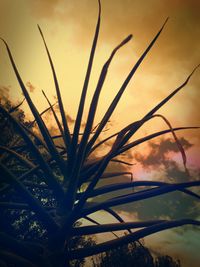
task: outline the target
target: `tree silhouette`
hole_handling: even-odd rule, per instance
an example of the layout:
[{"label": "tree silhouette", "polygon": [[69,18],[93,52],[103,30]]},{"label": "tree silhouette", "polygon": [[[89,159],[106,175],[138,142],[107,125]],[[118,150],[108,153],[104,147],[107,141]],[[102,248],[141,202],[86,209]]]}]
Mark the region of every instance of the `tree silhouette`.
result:
[{"label": "tree silhouette", "polygon": [[135,242],[127,245],[124,245],[96,256],[97,257],[93,257],[93,267],[114,267],[112,266],[119,267],[146,267],[144,266],[153,267],[179,267],[181,266],[179,261],[174,260],[169,256],[161,256],[157,257],[154,259],[149,250],[144,246],[140,243]]},{"label": "tree silhouette", "polygon": [[[65,115],[61,94],[52,59],[43,34],[39,26],[39,31],[43,40],[54,79],[61,121],[55,111],[54,107],[46,97],[60,133],[59,136],[53,137],[33,102],[21,77],[7,42],[3,39],[11,64],[22,91],[37,124],[40,134],[33,131],[29,125],[25,125],[2,106],[0,106],[1,115],[15,130],[17,138],[14,143],[9,143],[7,147],[1,146],[0,178],[1,186],[0,193],[1,197],[0,206],[2,217],[6,213],[20,223],[20,217],[23,213],[26,218],[20,230],[24,233],[12,231],[14,221],[10,220],[7,226],[3,218],[0,236],[0,257],[2,265],[27,266],[54,266],[58,267],[69,266],[69,262],[109,250],[121,245],[132,242],[149,235],[163,230],[188,224],[200,225],[199,221],[189,219],[175,220],[159,220],[132,222],[126,222],[111,208],[113,207],[161,195],[178,190],[198,199],[200,197],[188,188],[200,185],[200,181],[190,181],[183,183],[166,183],[150,181],[135,181],[98,186],[98,182],[107,177],[112,177],[125,174],[120,172],[107,172],[108,165],[120,155],[144,142],[167,133],[172,133],[182,155],[184,166],[186,162],[186,157],[183,149],[175,133],[184,129],[194,129],[198,127],[186,127],[172,128],[168,120],[156,112],[188,83],[196,68],[192,72],[180,86],[174,90],[143,117],[127,126],[120,131],[99,142],[99,138],[113,113],[121,97],[135,73],[159,37],[167,21],[163,25],[147,47],[129,73],[98,125],[94,126],[95,115],[100,95],[110,64],[117,51],[131,39],[131,34],[126,38],[115,48],[102,68],[91,102],[83,132],[81,131],[86,95],[98,38],[101,19],[101,6],[99,0],[99,14],[87,70],[73,131],[70,132],[68,119]],[[84,246],[72,248],[71,243],[74,238],[105,232],[110,232],[127,229],[130,234],[88,247]],[[134,141],[129,141],[143,125],[155,117],[163,119],[166,123],[168,128],[143,137]],[[120,222],[117,223],[101,224],[89,217],[92,213],[104,210]],[[94,159],[96,149],[102,146],[108,140],[114,140],[108,152],[103,157]],[[118,192],[118,196],[97,203],[95,197],[114,192]],[[121,189],[142,187],[141,191],[124,194]],[[87,226],[79,226],[78,222],[83,218],[95,224]],[[56,144],[57,137],[64,143],[60,146]],[[40,233],[34,229],[39,224]],[[20,165],[13,164],[16,160]]]}]

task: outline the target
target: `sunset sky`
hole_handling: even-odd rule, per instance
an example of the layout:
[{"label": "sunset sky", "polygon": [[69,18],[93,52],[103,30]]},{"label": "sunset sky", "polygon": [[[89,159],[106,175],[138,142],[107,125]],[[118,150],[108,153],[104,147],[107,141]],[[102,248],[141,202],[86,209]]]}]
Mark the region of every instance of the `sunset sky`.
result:
[{"label": "sunset sky", "polygon": [[[129,34],[133,34],[133,39],[117,53],[111,65],[101,96],[96,118],[96,123],[98,123],[129,72],[136,61],[158,31],[166,18],[170,18],[160,37],[129,84],[116,110],[111,119],[111,128],[108,134],[112,131],[116,131],[144,115],[155,105],[181,84],[200,61],[200,1],[196,0],[131,0],[102,0],[102,22],[93,71],[89,87],[86,113],[102,67],[113,49]],[[53,104],[55,93],[54,85],[48,60],[41,37],[37,28],[38,23],[42,29],[54,62],[66,111],[71,118],[75,118],[87,64],[98,13],[97,0],[0,0],[0,36],[8,42],[22,77],[34,102],[41,112],[48,106],[40,90],[45,90]],[[176,146],[171,144],[171,135],[140,147],[127,155],[131,161],[137,163],[133,168],[134,176],[138,179],[156,179],[160,180],[173,179],[180,182],[185,179],[181,157],[177,150]],[[154,250],[180,258],[183,267],[198,267],[200,263],[200,233],[197,228],[187,227],[155,235],[146,239],[146,243]],[[183,89],[159,111],[176,127],[183,126],[200,126],[200,114],[199,110],[200,96],[200,70],[198,69],[194,74],[187,86]],[[171,195],[164,198],[166,214],[163,210],[163,204],[156,203],[158,208],[155,212],[157,217],[184,217],[185,214],[200,219],[200,205],[179,195]],[[4,44],[0,42],[0,95],[8,97],[16,103],[23,99],[22,94],[9,61]],[[186,151],[189,168],[194,179],[199,178],[200,168],[200,130],[178,132],[178,135]],[[154,214],[146,213],[150,206],[156,204],[152,201],[139,205],[133,210],[131,206],[119,209],[127,218],[146,219]],[[157,117],[141,129],[137,138],[168,127]],[[168,209],[166,204],[173,206],[173,200],[181,203],[176,210]],[[25,103],[23,107],[28,117],[32,117]]]}]

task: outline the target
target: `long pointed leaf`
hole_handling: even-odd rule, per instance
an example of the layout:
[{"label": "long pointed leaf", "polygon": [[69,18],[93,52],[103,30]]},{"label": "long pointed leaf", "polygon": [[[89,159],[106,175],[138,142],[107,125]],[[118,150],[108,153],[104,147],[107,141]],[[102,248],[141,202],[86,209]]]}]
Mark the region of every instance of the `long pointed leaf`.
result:
[{"label": "long pointed leaf", "polygon": [[[108,69],[113,58],[117,51],[128,42],[131,40],[132,36],[133,35],[130,35],[124,39],[112,52],[109,58],[106,62],[103,67],[97,84],[96,89],[93,96],[90,106],[87,119],[83,137],[80,144],[80,148],[78,149],[84,148],[82,150],[85,150],[85,147],[87,143],[89,137],[89,133],[91,132],[95,116],[99,98],[104,82],[105,81]],[[82,154],[82,151],[80,153]]]},{"label": "long pointed leaf", "polygon": [[[51,108],[51,107],[49,107],[44,110],[39,114],[40,116],[41,118],[42,116],[42,115],[49,111]],[[33,127],[36,121],[35,118],[34,120],[30,122],[28,127],[30,128]],[[55,104],[52,104],[52,108],[53,107],[58,103],[53,103]]]},{"label": "long pointed leaf", "polygon": [[[118,132],[114,134],[113,134],[110,136],[104,139],[92,147],[89,153],[90,154],[93,152],[102,145],[106,143],[108,141],[114,137],[116,137],[120,132],[120,131]],[[174,129],[181,129],[179,130],[184,129],[188,129],[192,128],[190,129],[196,129],[200,127],[184,127],[180,128],[180,127],[178,128],[173,128],[173,131],[177,131]],[[124,129],[128,127],[123,128],[121,131],[124,130],[126,130]],[[120,154],[123,153],[122,151]],[[123,149],[125,147],[124,145]]]},{"label": "long pointed leaf", "polygon": [[93,247],[80,249],[76,249],[70,253],[70,259],[77,259],[86,257],[90,256],[107,251],[128,243],[137,241],[137,240],[158,232],[169,229],[182,226],[185,225],[195,225],[199,226],[200,222],[198,221],[187,219],[182,219],[184,220],[168,221],[164,222],[147,227],[145,229],[139,230],[133,233],[119,238],[115,240],[108,241],[97,245]]},{"label": "long pointed leaf", "polygon": [[151,116],[159,109],[167,102],[177,93],[184,87],[185,87],[191,78],[194,73],[199,67],[200,65],[197,65],[187,78],[184,82],[183,84],[182,84],[170,94],[155,107],[144,116],[147,117]]},{"label": "long pointed leaf", "polygon": [[55,159],[57,163],[60,167],[63,173],[64,175],[66,171],[66,169],[65,164],[62,158],[60,157],[58,152],[51,138],[47,128],[40,116],[35,106],[32,101],[28,92],[22,80],[17,68],[10,50],[8,45],[4,39],[0,38],[2,40],[6,47],[10,60],[11,63],[16,76],[19,84],[25,97],[34,116],[40,129],[41,133],[42,134],[47,145],[52,155]]},{"label": "long pointed leaf", "polygon": [[[130,176],[131,180],[133,180],[133,176],[132,172],[106,172],[102,174],[100,178],[101,179],[114,178],[114,177],[127,175]],[[92,177],[87,178],[87,180],[84,176],[84,180],[82,177],[81,182],[82,183],[87,182],[92,180]]]},{"label": "long pointed leaf", "polygon": [[82,217],[84,214],[84,216],[92,213],[101,209],[106,209],[104,208],[125,204],[136,201],[141,201],[141,200],[165,194],[171,192],[177,191],[178,190],[188,188],[186,187],[200,186],[200,181],[192,181],[194,182],[189,182],[178,184],[173,184],[162,186],[158,188],[155,188],[147,190],[143,192],[139,192],[133,193],[128,196],[122,196],[116,199],[114,199],[108,200],[99,204],[96,204],[89,208],[85,208],[82,213]]},{"label": "long pointed leaf", "polygon": [[56,92],[58,100],[59,107],[62,119],[63,126],[65,134],[65,139],[66,149],[68,149],[70,145],[71,141],[71,138],[69,129],[67,121],[65,114],[64,108],[62,100],[61,95],[57,78],[55,70],[51,56],[49,51],[43,34],[41,29],[38,24],[38,28],[44,43],[45,47],[48,57],[52,72],[54,80],[55,88],[56,88]]},{"label": "long pointed leaf", "polygon": [[170,94],[163,100],[157,105],[149,112],[145,115],[141,121],[142,123],[137,125],[131,129],[129,133],[127,134],[122,143],[122,145],[126,143],[133,135],[143,124],[145,122],[150,119],[153,118],[153,114],[159,109],[166,103],[178,92],[187,85],[187,84],[194,73],[199,67],[200,65],[194,68],[194,69],[187,78],[184,82],[183,84],[182,84]]},{"label": "long pointed leaf", "polygon": [[[113,155],[115,156],[119,155],[136,146],[152,139],[157,137],[171,132],[171,129],[167,129],[167,130],[160,131],[149,135],[142,138],[136,140],[124,146],[118,151]],[[200,127],[176,127],[178,128],[173,128],[174,133],[176,131],[184,130],[195,129],[199,129]]]},{"label": "long pointed leaf", "polygon": [[[121,223],[125,223],[125,222],[121,217],[120,215],[119,217],[119,214],[110,208],[106,208],[105,211],[109,213],[111,215],[118,221]],[[132,233],[131,229],[128,227],[125,229],[130,233]]]},{"label": "long pointed leaf", "polygon": [[[145,181],[138,181],[123,183],[113,184],[100,187],[96,189],[91,192],[90,197],[94,198],[96,196],[101,196],[104,194],[116,192],[116,191],[126,189],[138,187],[145,186],[151,186],[149,187],[156,186],[161,186],[170,185],[170,183],[161,182],[155,181],[147,181],[143,180]],[[200,196],[197,194],[187,189],[182,188],[178,190],[181,191],[198,199],[200,199]]]},{"label": "long pointed leaf", "polygon": [[[130,35],[122,41],[112,52],[111,55],[104,65],[102,69],[98,83],[92,100],[91,103],[85,128],[83,136],[81,140],[78,152],[77,161],[76,160],[74,167],[75,165],[74,171],[72,174],[72,181],[70,185],[72,184],[73,185],[69,187],[69,191],[74,190],[75,190],[76,186],[78,186],[78,176],[81,169],[85,154],[88,140],[90,133],[92,129],[94,119],[97,106],[101,90],[106,77],[107,72],[112,59],[117,51],[129,41],[132,37],[132,35]],[[77,179],[77,183],[76,185],[73,179]]]},{"label": "long pointed leaf", "polygon": [[156,224],[165,222],[165,220],[154,220],[156,221],[132,222],[125,222],[117,223],[103,224],[96,226],[84,226],[78,227],[73,229],[73,235],[79,235],[77,236],[96,234],[101,233],[110,232],[110,230],[115,231],[120,231],[128,229],[141,228],[151,226]]},{"label": "long pointed leaf", "polygon": [[[108,154],[107,159],[102,160],[102,162],[98,168],[99,170],[93,179],[93,182],[92,182],[90,187],[86,190],[85,194],[85,198],[86,200],[86,195],[90,194],[92,190],[95,186],[100,178],[107,165],[110,159],[111,159],[114,157],[119,155],[123,153],[129,149],[148,140],[149,140],[163,134],[171,132],[171,129],[167,130],[155,133],[146,137],[139,139],[127,145],[120,150],[112,154],[111,156],[111,158]],[[197,129],[200,127],[180,127],[178,128],[174,128],[173,131],[175,131],[187,129]],[[109,156],[110,158],[109,160]]]},{"label": "long pointed leaf", "polygon": [[[176,133],[174,132],[170,122],[166,119],[166,117],[160,114],[155,114],[150,117],[146,117],[146,119],[142,120],[141,124],[145,123],[147,119],[147,122],[150,118],[151,119],[158,117],[164,120],[164,122],[168,125],[171,132],[173,136],[178,148],[181,153],[183,161],[183,164],[187,173],[188,173],[188,171],[186,167],[186,155],[184,149],[176,135]],[[132,132],[135,132],[135,128],[141,127],[140,126],[140,122],[137,126],[137,123],[134,123],[132,128],[131,126],[129,132],[125,135],[126,131],[124,134],[122,130],[117,137],[117,138],[112,148],[112,150],[120,151],[118,150],[123,147],[124,143],[125,145],[126,143],[132,135]]]},{"label": "long pointed leaf", "polygon": [[183,164],[186,170],[187,170],[186,167],[186,160],[187,160],[186,156],[185,151],[178,138],[176,135],[176,133],[174,132],[172,127],[169,121],[164,116],[159,114],[152,115],[155,117],[159,117],[163,119],[169,127],[174,138],[178,148],[181,153],[183,161]]},{"label": "long pointed leaf", "polygon": [[[100,225],[100,223],[99,223],[95,220],[94,220],[87,216],[84,217],[84,218],[89,221],[97,225]],[[115,233],[111,231],[111,232],[114,236],[118,238],[118,237]],[[74,234],[72,230],[72,232],[72,237]],[[75,229],[77,229],[76,227]]]},{"label": "long pointed leaf", "polygon": [[81,124],[84,108],[87,91],[90,77],[93,63],[96,47],[98,39],[100,26],[101,18],[101,4],[100,0],[98,0],[99,8],[98,13],[98,17],[95,33],[91,50],[88,65],[87,70],[83,87],[81,96],[78,110],[75,122],[72,140],[70,151],[70,160],[69,164],[70,168],[73,168],[72,163],[74,160],[76,153],[78,141],[78,138],[80,130]]},{"label": "long pointed leaf", "polygon": [[35,143],[37,143],[37,145],[42,145],[44,149],[45,148],[47,151],[48,152],[49,152],[48,147],[41,138],[28,127],[27,127],[23,124],[21,124],[21,125],[27,133],[31,135],[35,140]]},{"label": "long pointed leaf", "polygon": [[60,122],[55,111],[54,110],[54,109],[51,103],[43,90],[42,91],[42,92],[48,103],[53,114],[54,118],[56,122],[62,137],[63,137],[64,140],[64,135],[62,127]]},{"label": "long pointed leaf", "polygon": [[135,165],[135,163],[130,163],[126,161],[117,159],[112,159],[111,162],[114,162],[126,165],[131,166]]},{"label": "long pointed leaf", "polygon": [[19,104],[14,107],[12,107],[9,111],[9,113],[12,113],[16,110],[24,103],[25,99],[25,97]]},{"label": "long pointed leaf", "polygon": [[118,103],[128,84],[138,68],[150,50],[154,44],[161,33],[168,19],[167,19],[159,31],[151,42],[147,48],[141,56],[128,75],[121,87],[119,91],[112,102],[104,116],[100,123],[100,124],[97,129],[95,134],[94,135],[91,139],[88,145],[87,150],[89,151],[97,139],[102,130],[110,118]]}]

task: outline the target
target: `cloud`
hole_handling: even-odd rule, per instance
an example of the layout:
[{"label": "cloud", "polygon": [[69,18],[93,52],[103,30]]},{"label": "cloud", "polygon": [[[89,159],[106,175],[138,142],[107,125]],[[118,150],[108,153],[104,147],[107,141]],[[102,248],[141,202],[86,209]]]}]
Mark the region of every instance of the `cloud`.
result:
[{"label": "cloud", "polygon": [[[106,1],[102,1],[102,30],[101,34],[105,37],[108,42],[121,39],[121,33],[128,34],[133,33],[135,38],[134,42],[140,42],[143,46],[149,38],[152,38],[152,33],[156,31],[159,28],[166,17],[170,16],[170,20],[168,28],[168,40],[164,39],[164,56],[168,57],[170,53],[177,58],[181,55],[186,54],[186,55],[191,54],[191,43],[197,49],[192,55],[192,60],[196,54],[197,56],[200,49],[198,43],[200,18],[197,10],[200,8],[200,4],[196,0],[190,1],[185,0],[181,1],[165,1],[151,0],[147,1],[143,0],[130,1],[128,0],[108,0]],[[53,20],[61,23],[76,24],[75,33],[79,36],[81,35],[82,40],[85,40],[91,28],[91,24],[94,24],[97,18],[97,12],[98,6],[97,1],[88,0],[78,1],[67,1],[61,0],[51,1],[45,0],[43,1],[36,0],[32,1],[29,1],[30,8],[32,15],[41,18],[48,20]],[[182,61],[188,61],[188,58],[184,57],[183,56]],[[178,43],[172,42],[177,39]],[[193,39],[197,42],[192,43]],[[81,45],[85,44],[81,41]],[[87,18],[89,14],[90,19]]]},{"label": "cloud", "polygon": [[[174,140],[170,138],[164,139],[163,138],[156,142],[149,142],[146,150],[143,149],[141,153],[132,154],[132,158],[131,161],[135,160],[142,166],[143,172],[147,171],[151,172],[151,180],[165,181],[170,182],[182,182],[190,180],[188,179],[194,180],[199,177],[199,169],[196,165],[194,169],[190,168],[190,178],[184,169],[181,161],[180,165],[174,157],[180,153]],[[197,208],[193,209],[190,208],[196,206],[196,199],[176,191],[176,192],[165,194],[157,197],[153,197],[145,200],[138,201],[125,205],[115,207],[116,211],[137,212],[139,219],[144,220],[156,219],[166,217],[173,219],[182,218],[188,216],[194,218],[199,211]],[[103,201],[110,198],[125,194],[133,193],[132,189],[128,189],[115,192],[108,195],[104,195],[97,199],[97,201]],[[112,183],[129,182],[130,180],[128,176],[122,176],[120,177],[102,181],[99,185],[103,185]],[[193,148],[193,144],[188,140],[183,137],[179,139],[183,147],[186,151]],[[124,171],[124,166],[116,165],[113,162],[106,171]],[[135,187],[134,192],[138,189]],[[146,153],[145,156],[142,152]],[[134,174],[134,168],[133,170],[133,176]]]},{"label": "cloud", "polygon": [[[171,153],[180,153],[180,151],[175,141],[170,138],[166,138],[168,139],[162,139],[157,143],[151,141],[149,142],[148,143],[149,152],[145,155],[137,151],[134,155],[134,159],[141,164],[143,168],[148,169],[150,169],[158,167],[163,166],[167,169],[171,167],[173,168],[173,169],[178,167],[178,166],[174,160],[170,159]],[[193,146],[190,142],[183,137],[179,139],[179,140],[181,144],[185,151],[187,150]]]},{"label": "cloud", "polygon": [[75,121],[68,113],[66,117],[69,124],[71,124],[75,122]]},{"label": "cloud", "polygon": [[[141,152],[134,153],[133,157],[141,166],[143,172],[147,171],[151,173],[151,180],[155,180],[169,182],[183,182],[185,181],[199,179],[199,168],[200,167],[196,166],[192,168],[189,165],[190,177],[185,171],[182,162],[180,163],[175,159],[179,152],[180,153],[175,142],[171,138],[163,139],[163,138],[156,142],[149,142],[147,148]],[[127,205],[116,207],[117,210],[123,210],[129,212],[137,212],[139,219],[144,220],[156,219],[166,217],[173,219],[182,218],[186,217],[195,218],[199,211],[199,208],[190,208],[196,206],[197,200],[180,192],[176,191],[177,192],[170,193],[155,197],[131,203]],[[183,137],[179,139],[183,147],[186,151],[193,148],[193,144],[188,140]],[[119,193],[124,194],[131,193],[131,190],[127,190]],[[142,153],[146,153],[145,155]]]},{"label": "cloud", "polygon": [[36,89],[34,85],[30,82],[30,81],[26,83],[26,85],[31,93],[33,93],[35,90]]},{"label": "cloud", "polygon": [[3,101],[3,102],[8,100],[10,97],[9,93],[10,91],[10,87],[2,86],[0,86],[0,102]]},{"label": "cloud", "polygon": [[188,171],[185,170],[181,154],[175,141],[170,138],[164,139],[160,139],[156,142],[148,142],[145,153],[144,149],[142,152],[137,152],[133,154],[133,157],[139,165],[138,168],[142,170],[143,176],[147,175],[150,179],[162,181],[173,182],[186,182],[190,180],[192,181],[200,178],[199,177],[200,169],[199,162],[194,160],[196,157],[195,152],[197,148],[189,140],[184,137],[178,139],[183,146],[186,156],[186,166]]}]

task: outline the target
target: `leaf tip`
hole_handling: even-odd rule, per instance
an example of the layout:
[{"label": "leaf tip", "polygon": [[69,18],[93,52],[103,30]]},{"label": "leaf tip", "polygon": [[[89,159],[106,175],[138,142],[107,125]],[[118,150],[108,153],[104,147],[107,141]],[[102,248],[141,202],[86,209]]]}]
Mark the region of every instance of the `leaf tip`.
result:
[{"label": "leaf tip", "polygon": [[188,82],[197,69],[200,67],[200,64],[198,64],[192,71],[190,75],[188,76],[187,81]]},{"label": "leaf tip", "polygon": [[7,47],[8,45],[4,38],[0,37],[0,39]]},{"label": "leaf tip", "polygon": [[37,24],[38,29],[42,37],[43,37],[43,35],[41,27],[40,28],[39,24]]},{"label": "leaf tip", "polygon": [[99,10],[101,13],[101,0],[98,0]]},{"label": "leaf tip", "polygon": [[126,38],[127,42],[131,40],[133,37],[133,35],[131,34]]},{"label": "leaf tip", "polygon": [[165,20],[163,25],[161,29],[163,29],[169,20],[169,18],[168,16]]}]

